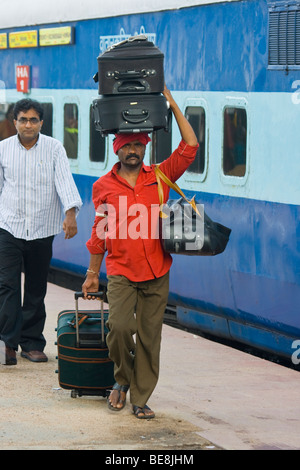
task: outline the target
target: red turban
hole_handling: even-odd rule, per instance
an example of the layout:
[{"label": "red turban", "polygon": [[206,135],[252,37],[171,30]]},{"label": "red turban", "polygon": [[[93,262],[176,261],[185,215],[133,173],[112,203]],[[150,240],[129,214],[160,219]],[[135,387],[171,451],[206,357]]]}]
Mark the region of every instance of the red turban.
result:
[{"label": "red turban", "polygon": [[117,154],[118,150],[126,144],[133,141],[137,140],[143,144],[143,145],[147,145],[148,142],[151,141],[147,133],[132,133],[128,134],[117,134],[113,142],[113,149],[115,154]]}]

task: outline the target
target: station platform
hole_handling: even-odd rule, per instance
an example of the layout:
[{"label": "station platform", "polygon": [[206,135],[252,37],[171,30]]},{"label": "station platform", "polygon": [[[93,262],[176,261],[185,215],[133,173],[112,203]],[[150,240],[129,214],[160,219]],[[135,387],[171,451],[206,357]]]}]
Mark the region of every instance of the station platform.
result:
[{"label": "station platform", "polygon": [[[1,392],[0,397],[0,450],[108,450],[112,451],[157,450],[182,452],[204,450],[300,450],[300,412],[299,391],[300,377],[299,372],[164,324],[161,351],[161,369],[159,382],[149,402],[149,406],[156,412],[156,418],[151,420],[139,420],[134,417],[128,400],[125,409],[120,412],[109,411],[105,399],[101,397],[83,397],[71,398],[70,392],[59,387],[57,373],[57,352],[55,344],[57,315],[62,310],[74,308],[74,292],[54,285],[49,283],[46,299],[47,318],[45,333],[47,344],[45,351],[49,359],[48,363],[36,364],[22,358],[17,354],[18,362],[16,366],[0,365]],[[94,301],[89,301],[86,309],[95,308]]]}]

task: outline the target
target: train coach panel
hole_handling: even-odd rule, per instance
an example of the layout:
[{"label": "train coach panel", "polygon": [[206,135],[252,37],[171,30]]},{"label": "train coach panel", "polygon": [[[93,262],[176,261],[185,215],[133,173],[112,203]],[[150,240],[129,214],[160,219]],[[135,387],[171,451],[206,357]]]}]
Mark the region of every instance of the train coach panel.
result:
[{"label": "train coach panel", "polygon": [[[66,243],[62,233],[55,239],[52,265],[55,269],[83,276],[88,265],[88,252],[85,246],[95,216],[90,194],[93,182],[108,171],[116,161],[112,148],[112,135],[102,139],[91,129],[91,104],[99,95],[93,76],[97,70],[97,57],[112,44],[135,34],[145,33],[164,54],[165,79],[180,107],[196,130],[200,147],[195,164],[177,181],[184,191],[204,204],[209,217],[233,229],[225,252],[213,258],[174,256],[171,270],[170,303],[177,311],[180,324],[207,331],[278,352],[285,355],[292,354],[289,344],[300,335],[298,308],[300,301],[299,255],[300,215],[299,157],[300,139],[296,124],[299,120],[300,100],[300,8],[297,3],[265,0],[221,2],[167,0],[162,11],[158,1],[148,2],[147,7],[133,0],[116,4],[114,0],[99,15],[96,4],[90,16],[92,2],[86,1],[83,17],[79,12],[77,2],[66,12],[67,1],[57,11],[54,0],[45,19],[45,12],[37,8],[26,15],[10,14],[13,22],[4,14],[0,20],[0,120],[4,121],[10,104],[25,96],[37,99],[47,106],[47,132],[66,144],[76,138],[76,151],[67,150],[72,171],[84,203],[78,218],[79,235]],[[181,136],[174,122],[168,135],[152,133],[152,142],[147,148],[145,164],[156,163],[176,147]],[[26,43],[29,32],[57,28],[58,37],[62,27],[70,27],[73,34],[69,43],[30,47]],[[29,90],[26,95],[16,90],[16,65],[28,65],[30,72]],[[17,47],[10,47],[10,33],[22,33],[26,41]],[[76,123],[73,128],[65,122],[69,110]],[[105,283],[105,267],[100,276]],[[16,0],[11,8],[19,8]],[[31,21],[34,10],[37,17]]]}]

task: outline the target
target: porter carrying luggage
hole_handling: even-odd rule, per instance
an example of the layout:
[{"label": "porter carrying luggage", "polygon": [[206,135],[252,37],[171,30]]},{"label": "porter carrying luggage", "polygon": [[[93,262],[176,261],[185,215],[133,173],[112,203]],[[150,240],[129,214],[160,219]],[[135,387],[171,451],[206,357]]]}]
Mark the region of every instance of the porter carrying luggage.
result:
[{"label": "porter carrying luggage", "polygon": [[97,58],[98,64],[98,72],[94,79],[99,82],[99,95],[105,95],[110,94],[161,93],[164,89],[164,54],[144,35],[132,36],[128,39],[112,46],[104,52]]},{"label": "porter carrying luggage", "polygon": [[168,132],[171,116],[171,112],[164,96],[160,94],[151,94],[147,95],[123,95],[103,96],[93,101],[94,119],[95,128],[104,135],[111,133],[153,132],[155,130],[164,129]]},{"label": "porter carrying luggage", "polygon": [[105,322],[108,316],[108,311],[103,309],[103,292],[93,293],[92,295],[101,299],[101,311],[97,310],[78,310],[78,299],[84,295],[80,292],[75,292],[75,310],[65,310],[59,313],[57,327],[58,369],[58,376],[59,384],[62,388],[71,390],[71,396],[74,397],[84,395],[97,395],[106,396],[107,390],[111,389],[114,383],[113,364],[108,355],[108,349],[106,345],[106,335],[108,331],[105,326]]}]

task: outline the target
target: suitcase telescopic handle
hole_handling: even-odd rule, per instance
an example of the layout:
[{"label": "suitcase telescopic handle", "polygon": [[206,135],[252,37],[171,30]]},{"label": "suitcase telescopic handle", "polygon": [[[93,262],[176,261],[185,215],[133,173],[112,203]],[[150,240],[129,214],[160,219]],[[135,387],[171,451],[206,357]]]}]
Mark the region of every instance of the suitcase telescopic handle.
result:
[{"label": "suitcase telescopic handle", "polygon": [[[102,299],[104,295],[104,290],[96,292],[91,292],[86,295],[91,296]],[[75,295],[75,300],[79,298],[83,298],[84,296],[83,292],[75,292],[74,297]]]},{"label": "suitcase telescopic handle", "polygon": [[143,34],[138,34],[140,35],[132,36],[130,37],[117,43],[115,43],[108,48],[107,51],[109,51],[115,48],[123,45],[126,44],[134,43],[136,41],[147,41],[148,39],[148,37],[147,36]]},{"label": "suitcase telescopic handle", "polygon": [[144,78],[151,77],[156,75],[156,73],[155,69],[143,69],[139,70],[118,70],[120,71],[115,70],[114,72],[107,72],[106,76],[108,77],[106,78],[115,78],[115,80],[119,80],[140,78]]},{"label": "suitcase telescopic handle", "polygon": [[[75,307],[76,339],[77,344],[78,348],[80,344],[79,327],[79,323],[78,306],[78,300],[79,298],[83,298],[84,296],[83,292],[75,292],[74,296],[75,298]],[[104,290],[101,291],[88,293],[88,295],[98,298],[101,300],[101,336],[102,344],[104,344],[104,319],[103,302]]]}]

